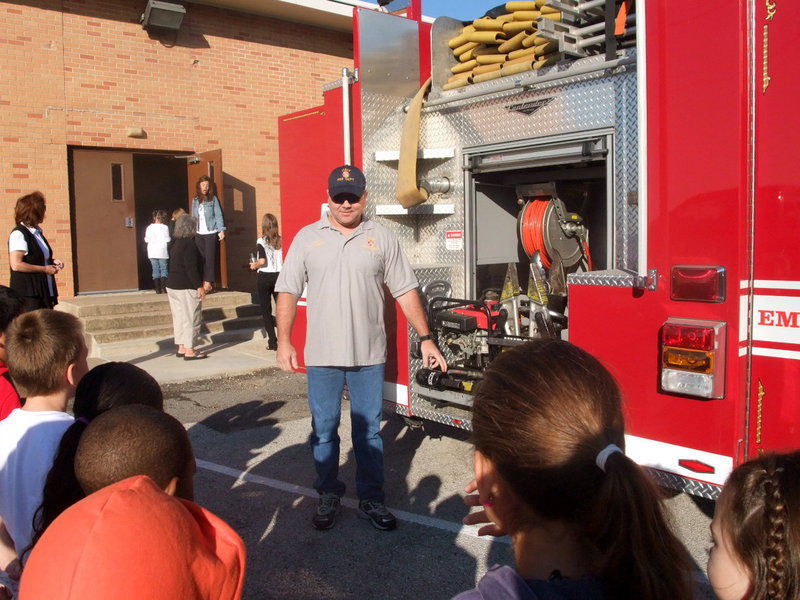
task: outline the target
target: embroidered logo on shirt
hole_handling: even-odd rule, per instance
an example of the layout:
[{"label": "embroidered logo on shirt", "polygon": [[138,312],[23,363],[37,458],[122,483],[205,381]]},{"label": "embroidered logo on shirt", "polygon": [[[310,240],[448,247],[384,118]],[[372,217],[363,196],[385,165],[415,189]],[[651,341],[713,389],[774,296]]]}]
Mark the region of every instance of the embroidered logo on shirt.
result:
[{"label": "embroidered logo on shirt", "polygon": [[371,237],[367,237],[366,241],[365,242],[362,247],[365,248],[372,250],[378,250],[376,239],[377,238]]},{"label": "embroidered logo on shirt", "polygon": [[319,247],[326,245],[325,241],[321,239],[317,239],[312,242],[309,245],[310,248]]}]

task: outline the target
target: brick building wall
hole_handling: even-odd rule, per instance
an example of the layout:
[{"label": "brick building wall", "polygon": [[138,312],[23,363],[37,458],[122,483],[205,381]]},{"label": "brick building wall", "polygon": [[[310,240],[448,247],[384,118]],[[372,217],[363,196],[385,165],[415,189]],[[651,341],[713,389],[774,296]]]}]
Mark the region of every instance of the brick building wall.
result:
[{"label": "brick building wall", "polygon": [[[66,298],[74,293],[69,198],[68,147],[146,150],[191,151],[222,150],[225,180],[238,183],[221,194],[229,232],[229,279],[232,289],[252,289],[254,277],[233,254],[249,252],[259,232],[260,216],[265,212],[279,213],[277,116],[322,103],[322,84],[340,78],[342,67],[352,67],[352,38],[347,34],[195,4],[187,4],[187,14],[179,34],[154,35],[144,30],[139,23],[145,0],[41,0],[0,3],[0,237],[13,228],[13,206],[18,197],[38,188],[46,195],[48,210],[43,229],[57,256],[68,265],[58,278],[59,293]],[[0,283],[8,282],[8,253],[0,252]],[[127,138],[128,128],[144,128],[146,139]]]}]

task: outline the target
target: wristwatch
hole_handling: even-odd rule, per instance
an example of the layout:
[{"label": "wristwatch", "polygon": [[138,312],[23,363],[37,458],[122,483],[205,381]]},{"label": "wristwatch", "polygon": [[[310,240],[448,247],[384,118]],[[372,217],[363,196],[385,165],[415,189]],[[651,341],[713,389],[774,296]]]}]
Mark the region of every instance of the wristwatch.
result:
[{"label": "wristwatch", "polygon": [[419,341],[422,342],[426,341],[431,340],[433,339],[433,335],[430,333],[422,336],[420,336]]}]

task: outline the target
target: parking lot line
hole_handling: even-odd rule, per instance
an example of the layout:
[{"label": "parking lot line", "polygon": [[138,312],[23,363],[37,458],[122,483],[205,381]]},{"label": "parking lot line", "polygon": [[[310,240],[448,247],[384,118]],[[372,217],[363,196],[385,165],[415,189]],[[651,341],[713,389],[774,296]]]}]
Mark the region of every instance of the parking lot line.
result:
[{"label": "parking lot line", "polygon": [[[203,460],[197,459],[197,467],[210,471],[236,478],[236,480],[260,485],[285,492],[317,499],[318,495],[316,491],[310,488],[238,470],[222,465]],[[511,541],[509,537],[496,538],[491,536],[478,536],[478,527],[454,522],[392,508],[391,510],[399,520],[442,530],[459,535],[463,535],[483,540],[489,543],[501,542],[509,545]],[[358,510],[358,500],[344,497],[341,504],[351,509]]]}]

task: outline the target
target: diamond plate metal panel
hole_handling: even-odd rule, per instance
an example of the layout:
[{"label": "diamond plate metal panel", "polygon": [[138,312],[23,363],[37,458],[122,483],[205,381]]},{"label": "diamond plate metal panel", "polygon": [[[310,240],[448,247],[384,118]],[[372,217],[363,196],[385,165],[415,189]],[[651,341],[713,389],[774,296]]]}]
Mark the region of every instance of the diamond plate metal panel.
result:
[{"label": "diamond plate metal panel", "polygon": [[[612,178],[614,259],[613,268],[635,271],[637,267],[638,209],[634,201],[638,189],[637,152],[638,136],[636,80],[635,65],[631,64],[610,71],[578,72],[583,68],[603,60],[597,56],[560,66],[551,72],[563,71],[565,79],[536,86],[537,73],[525,74],[519,78],[520,88],[498,92],[488,81],[484,84],[489,95],[423,109],[420,132],[419,149],[452,149],[453,153],[439,153],[437,158],[422,158],[417,161],[418,178],[430,179],[444,177],[451,181],[451,190],[444,194],[433,194],[426,204],[452,205],[453,209],[442,214],[376,214],[376,206],[397,206],[395,195],[397,160],[386,160],[384,152],[399,150],[406,105],[417,90],[406,86],[406,97],[387,92],[384,86],[362,85],[363,153],[362,161],[370,192],[366,215],[378,220],[396,234],[422,285],[432,280],[443,279],[450,282],[455,296],[466,297],[466,227],[465,185],[473,185],[470,174],[464,172],[465,156],[485,146],[502,144],[533,145],[545,138],[594,132],[598,130],[612,131]],[[467,419],[470,412],[431,402],[415,393],[411,393],[412,414],[449,424]],[[611,273],[594,273],[570,282],[597,285],[631,286],[633,277],[618,271]],[[513,110],[512,104],[541,100],[542,108],[529,114]],[[460,232],[464,241],[460,245],[447,236],[447,232]],[[414,373],[421,365],[419,360],[411,359],[409,372]],[[458,415],[449,415],[449,409],[458,411]],[[382,153],[382,160],[376,160],[376,153]],[[409,327],[409,338],[416,339]]]},{"label": "diamond plate metal panel", "polygon": [[690,479],[671,473],[655,469],[644,468],[654,479],[660,485],[667,488],[684,492],[691,495],[716,500],[722,490],[722,486],[711,484]]},{"label": "diamond plate metal panel", "polygon": [[619,271],[604,271],[602,272],[589,272],[569,274],[567,278],[568,284],[577,285],[609,286],[616,287],[634,287],[636,280],[636,276],[630,273]]}]

